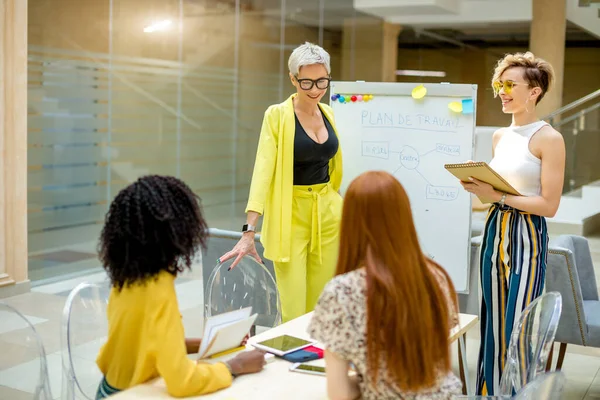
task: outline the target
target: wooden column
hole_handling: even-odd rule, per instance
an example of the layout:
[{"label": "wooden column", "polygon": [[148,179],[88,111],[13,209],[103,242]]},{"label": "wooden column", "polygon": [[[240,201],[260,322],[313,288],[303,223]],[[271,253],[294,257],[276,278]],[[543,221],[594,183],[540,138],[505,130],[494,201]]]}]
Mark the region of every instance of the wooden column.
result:
[{"label": "wooden column", "polygon": [[0,297],[4,297],[28,290],[29,286],[27,274],[28,263],[27,238],[27,32],[27,0],[0,0]]},{"label": "wooden column", "polygon": [[562,106],[563,83],[565,56],[566,16],[566,0],[532,0],[532,18],[530,36],[530,49],[536,56],[544,59],[549,62],[553,66],[555,73],[555,85],[539,104],[537,108],[538,115],[542,117],[556,110]]},{"label": "wooden column", "polygon": [[402,30],[400,25],[383,22],[382,31],[382,73],[382,82],[396,82],[397,75],[396,74],[398,62],[398,38]]},{"label": "wooden column", "polygon": [[349,81],[360,80],[371,82],[396,82],[396,74],[398,58],[398,37],[402,29],[400,25],[391,24],[372,17],[358,17],[345,20],[343,29],[341,79]]}]

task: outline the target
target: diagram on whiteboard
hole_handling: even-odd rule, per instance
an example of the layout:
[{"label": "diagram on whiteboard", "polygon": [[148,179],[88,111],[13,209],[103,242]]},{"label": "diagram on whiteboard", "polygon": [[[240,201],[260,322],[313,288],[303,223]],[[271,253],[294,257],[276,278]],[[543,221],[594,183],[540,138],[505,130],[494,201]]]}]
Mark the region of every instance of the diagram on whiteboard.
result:
[{"label": "diagram on whiteboard", "polygon": [[378,158],[392,161],[397,160],[398,162],[394,170],[389,172],[396,176],[403,169],[413,171],[422,178],[426,186],[425,191],[427,199],[443,201],[452,201],[457,199],[461,188],[457,187],[435,185],[431,181],[431,177],[426,177],[419,169],[421,162],[427,162],[427,156],[432,153],[436,152],[451,156],[460,156],[460,145],[440,143],[436,143],[435,148],[421,153],[415,148],[406,144],[396,149],[391,147],[389,141],[366,141],[362,140],[362,156],[367,157]]},{"label": "diagram on whiteboard", "polygon": [[[343,160],[343,177],[339,193],[344,195],[352,181],[366,171],[385,171],[393,175],[402,185],[407,195],[421,251],[447,270],[458,292],[469,291],[469,271],[471,251],[471,194],[464,190],[458,179],[444,168],[445,164],[457,163],[473,158],[476,106],[476,86],[468,84],[422,84],[427,90],[424,96],[411,96],[416,84],[408,83],[331,82],[332,95],[341,96],[364,93],[372,94],[373,98],[368,101],[345,102],[331,101],[340,138],[340,148]],[[450,105],[467,104],[472,107],[465,112]]]}]

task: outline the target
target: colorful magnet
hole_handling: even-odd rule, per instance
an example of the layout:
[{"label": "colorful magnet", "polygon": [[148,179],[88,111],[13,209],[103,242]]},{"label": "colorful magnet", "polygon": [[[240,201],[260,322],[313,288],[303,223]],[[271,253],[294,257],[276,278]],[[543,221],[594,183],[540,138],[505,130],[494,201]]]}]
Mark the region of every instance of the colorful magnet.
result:
[{"label": "colorful magnet", "polygon": [[462,113],[465,114],[472,114],[474,111],[474,104],[472,99],[463,99],[462,102]]},{"label": "colorful magnet", "polygon": [[347,96],[344,96],[345,102],[349,103],[351,101],[351,97],[349,95],[345,95]]},{"label": "colorful magnet", "polygon": [[352,95],[351,97],[351,101],[354,102],[358,101],[357,100],[357,96],[356,95]]},{"label": "colorful magnet", "polygon": [[345,98],[344,96],[340,96],[338,100],[340,103],[344,103],[345,102]]},{"label": "colorful magnet", "polygon": [[335,94],[331,96],[331,100],[334,101],[338,100],[337,99],[337,95]]},{"label": "colorful magnet", "polygon": [[419,85],[413,89],[411,93],[412,98],[417,100],[421,99],[425,97],[427,93],[427,90],[424,85]]},{"label": "colorful magnet", "polygon": [[362,95],[358,95],[357,97],[357,101],[361,102],[363,101],[363,97]]},{"label": "colorful magnet", "polygon": [[453,112],[457,113],[461,113],[463,110],[462,102],[451,102],[448,104],[448,108]]}]

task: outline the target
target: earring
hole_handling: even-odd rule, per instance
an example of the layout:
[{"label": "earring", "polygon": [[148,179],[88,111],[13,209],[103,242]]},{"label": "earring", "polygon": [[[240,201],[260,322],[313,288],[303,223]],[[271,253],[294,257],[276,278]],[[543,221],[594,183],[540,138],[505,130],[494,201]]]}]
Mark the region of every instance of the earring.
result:
[{"label": "earring", "polygon": [[528,106],[528,104],[530,100],[528,98],[525,105],[526,111],[527,113],[531,113],[534,111],[529,111]]}]

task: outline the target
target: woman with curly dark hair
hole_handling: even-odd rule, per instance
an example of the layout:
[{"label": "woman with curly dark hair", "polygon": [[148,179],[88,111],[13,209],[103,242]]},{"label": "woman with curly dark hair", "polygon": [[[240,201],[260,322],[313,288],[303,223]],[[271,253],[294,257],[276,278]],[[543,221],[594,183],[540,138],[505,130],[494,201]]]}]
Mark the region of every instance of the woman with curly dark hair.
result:
[{"label": "woman with curly dark hair", "polygon": [[100,259],[111,280],[112,285],[107,312],[109,325],[108,338],[97,359],[97,363],[104,376],[97,393],[97,399],[102,399],[117,392],[158,377],[164,378],[169,393],[177,398],[213,392],[229,386],[234,376],[261,371],[264,364],[264,353],[257,351],[245,352],[224,363],[210,364],[199,364],[187,358],[186,354],[198,352],[200,339],[185,339],[183,326],[178,306],[174,281],[178,273],[191,266],[193,255],[206,245],[208,229],[199,206],[199,199],[185,183],[173,177],[159,176],[146,176],[122,190],[111,204],[100,239],[99,248]]}]

